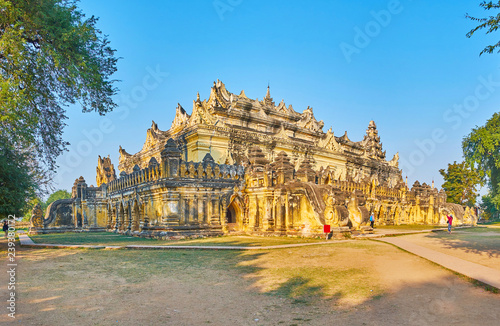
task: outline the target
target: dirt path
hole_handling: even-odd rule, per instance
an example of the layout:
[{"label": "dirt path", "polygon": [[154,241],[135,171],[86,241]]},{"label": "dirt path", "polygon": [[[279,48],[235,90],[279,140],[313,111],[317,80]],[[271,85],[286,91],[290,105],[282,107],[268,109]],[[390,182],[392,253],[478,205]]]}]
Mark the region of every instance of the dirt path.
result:
[{"label": "dirt path", "polygon": [[[151,251],[18,249],[18,313],[13,325],[230,325],[471,325],[498,325],[500,296],[476,287],[434,264],[385,244],[359,240],[353,247],[330,246],[296,248],[258,252],[165,252]],[[6,297],[6,273],[0,273],[1,290],[0,298]],[[319,283],[311,273],[326,273]],[[2,313],[0,323],[9,322],[8,318]],[[5,256],[5,245],[3,241],[1,254]],[[301,291],[305,292],[303,296],[293,296]],[[378,295],[370,295],[372,288]]]}]

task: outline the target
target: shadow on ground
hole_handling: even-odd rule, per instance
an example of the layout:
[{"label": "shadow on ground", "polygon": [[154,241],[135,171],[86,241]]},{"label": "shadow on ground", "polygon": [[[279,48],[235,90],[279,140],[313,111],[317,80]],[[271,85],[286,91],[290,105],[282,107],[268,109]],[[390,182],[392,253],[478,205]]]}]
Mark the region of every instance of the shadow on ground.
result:
[{"label": "shadow on ground", "polygon": [[491,229],[481,228],[476,229],[455,231],[450,234],[447,232],[436,232],[427,234],[426,237],[430,239],[437,239],[444,248],[451,249],[461,249],[467,253],[484,254],[491,258],[500,258],[500,230],[495,231]]}]

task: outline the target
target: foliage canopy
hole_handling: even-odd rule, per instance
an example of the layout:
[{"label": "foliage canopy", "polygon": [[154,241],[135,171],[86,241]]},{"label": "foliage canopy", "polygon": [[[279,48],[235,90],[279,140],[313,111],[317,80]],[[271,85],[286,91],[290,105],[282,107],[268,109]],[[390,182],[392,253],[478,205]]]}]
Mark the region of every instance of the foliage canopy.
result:
[{"label": "foliage canopy", "polygon": [[[500,12],[495,15],[490,16],[485,18],[479,18],[473,17],[466,13],[466,17],[472,20],[481,23],[465,35],[469,38],[476,32],[483,29],[486,29],[486,35],[495,31],[499,28],[500,18]],[[490,1],[489,2],[483,1],[479,6],[482,7],[486,10],[495,9],[500,9],[500,0],[496,2]],[[486,46],[480,53],[481,56],[484,53],[492,53],[496,48],[500,47],[500,41],[495,44]],[[499,50],[496,52],[500,52],[500,48]]]},{"label": "foliage canopy", "polygon": [[[78,103],[84,112],[95,111],[102,115],[116,107],[112,97],[117,91],[111,76],[116,70],[115,50],[110,47],[108,40],[96,26],[97,20],[94,16],[88,18],[78,9],[74,0],[0,0],[0,153],[7,153],[0,160],[0,184],[2,188],[0,195],[1,211],[13,213],[20,213],[22,206],[34,198],[34,194],[40,190],[42,185],[50,185],[50,175],[57,168],[56,159],[66,148],[68,143],[63,140],[62,135],[66,117],[65,107]],[[5,157],[10,157],[13,161],[8,161]]]},{"label": "foliage canopy", "polygon": [[488,183],[489,194],[483,198],[483,204],[488,204],[488,209],[493,215],[500,207],[500,113],[495,113],[486,123],[484,126],[474,128],[471,133],[464,138],[462,144],[464,156],[466,160],[471,166],[475,166],[480,174],[482,181]]},{"label": "foliage canopy", "polygon": [[480,177],[478,172],[472,169],[464,162],[458,163],[456,161],[452,164],[448,164],[447,170],[442,169],[438,171],[443,177],[445,182],[442,186],[447,195],[447,201],[453,203],[470,206],[474,206],[478,195],[477,186],[480,182]]},{"label": "foliage canopy", "polygon": [[86,19],[83,13],[76,8],[75,1],[63,0],[0,0],[0,134],[17,148],[27,149],[38,154],[38,159],[51,170],[56,169],[55,161],[68,144],[61,138],[66,117],[64,106],[78,102],[82,106],[83,112],[94,111],[103,114],[113,109],[116,105],[111,98],[117,91],[110,77],[116,70],[117,61],[107,39],[96,27],[97,18],[93,17]]},{"label": "foliage canopy", "polygon": [[10,215],[22,216],[24,207],[26,203],[26,198],[33,198],[35,195],[35,190],[37,186],[35,183],[37,179],[28,169],[23,168],[27,158],[25,154],[19,153],[9,147],[4,146],[0,146],[0,219],[6,218]]}]

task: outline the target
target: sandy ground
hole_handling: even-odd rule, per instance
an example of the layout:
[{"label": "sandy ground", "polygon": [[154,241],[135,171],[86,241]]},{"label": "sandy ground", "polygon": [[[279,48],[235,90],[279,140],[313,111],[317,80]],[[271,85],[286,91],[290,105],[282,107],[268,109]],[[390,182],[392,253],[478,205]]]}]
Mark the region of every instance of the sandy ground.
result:
[{"label": "sandy ground", "polygon": [[[315,247],[229,254],[217,251],[213,253],[191,251],[185,255],[192,263],[181,262],[183,253],[167,254],[145,251],[17,249],[17,312],[15,320],[11,320],[2,308],[0,323],[9,325],[261,325],[498,325],[500,295],[488,292],[427,261],[386,244],[364,241],[362,246],[344,249],[337,246]],[[305,285],[312,295],[298,300],[284,291],[272,292],[287,279],[278,270],[312,270],[311,267],[337,272],[325,276],[327,285],[308,284],[308,275],[299,274],[301,281],[296,283],[298,287]],[[0,296],[5,306],[7,274],[3,271],[0,275],[1,287]],[[157,257],[163,258],[150,266],[141,266],[145,257]],[[363,292],[371,290],[372,284],[377,295]],[[234,265],[224,265],[227,260],[235,261]],[[4,240],[1,255],[6,256]],[[224,261],[213,258],[224,254]],[[350,292],[359,283],[361,288]],[[344,271],[348,277],[341,279]],[[351,269],[360,272],[352,274]]]}]

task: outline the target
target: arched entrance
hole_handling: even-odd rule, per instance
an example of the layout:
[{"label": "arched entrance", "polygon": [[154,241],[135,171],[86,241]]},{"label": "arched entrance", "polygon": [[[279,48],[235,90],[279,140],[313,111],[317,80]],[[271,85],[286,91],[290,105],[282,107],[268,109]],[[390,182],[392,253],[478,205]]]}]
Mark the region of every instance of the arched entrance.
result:
[{"label": "arched entrance", "polygon": [[140,217],[140,209],[137,201],[134,201],[133,207],[132,210],[132,225],[131,230],[134,231],[139,231]]},{"label": "arched entrance", "polygon": [[117,219],[118,221],[117,225],[118,225],[117,229],[120,231],[122,231],[124,229],[125,219],[125,210],[123,204],[124,203],[120,203],[119,210],[119,215]]},{"label": "arched entrance", "polygon": [[226,213],[226,221],[228,229],[228,231],[237,231],[241,230],[242,223],[241,216],[241,210],[237,202],[239,200],[235,199],[231,203],[228,207]]}]

